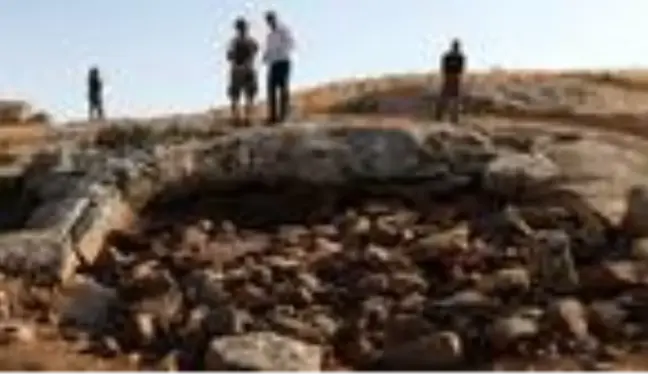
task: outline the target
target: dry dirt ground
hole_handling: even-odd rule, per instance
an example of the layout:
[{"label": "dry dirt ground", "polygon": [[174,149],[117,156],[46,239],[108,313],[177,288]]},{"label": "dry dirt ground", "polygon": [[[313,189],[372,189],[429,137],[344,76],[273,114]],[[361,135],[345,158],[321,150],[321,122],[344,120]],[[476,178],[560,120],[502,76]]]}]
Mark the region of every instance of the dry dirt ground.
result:
[{"label": "dry dirt ground", "polygon": [[[467,83],[472,96],[465,108],[469,117],[493,119],[502,118],[514,119],[519,118],[543,120],[586,128],[592,127],[617,131],[648,138],[648,72],[631,71],[627,72],[573,72],[565,73],[521,72],[517,73],[495,72],[470,76]],[[297,118],[324,118],[335,117],[358,118],[431,118],[430,104],[433,100],[432,93],[437,83],[434,77],[417,75],[402,75],[361,81],[340,82],[303,91],[295,100]],[[28,335],[19,339],[23,343],[6,345],[0,348],[0,370],[132,370],[138,367],[135,359],[111,359],[80,353],[84,350],[76,344],[65,341],[45,323],[38,322],[49,319],[39,311],[38,301],[22,300],[24,304],[33,306],[33,310],[25,310],[25,316],[34,323],[37,338]],[[32,151],[46,145],[52,136],[52,130],[38,125],[0,126],[0,165],[10,162],[14,154]],[[627,357],[618,369],[644,369],[648,367],[643,354]],[[569,368],[570,362],[554,363],[543,360],[533,365],[537,369],[554,369],[558,366]],[[524,369],[531,364],[511,362],[495,367],[499,369]],[[6,297],[24,297],[25,292],[7,286]],[[216,116],[222,116],[223,110],[218,110]],[[163,365],[156,369],[171,369]]]}]

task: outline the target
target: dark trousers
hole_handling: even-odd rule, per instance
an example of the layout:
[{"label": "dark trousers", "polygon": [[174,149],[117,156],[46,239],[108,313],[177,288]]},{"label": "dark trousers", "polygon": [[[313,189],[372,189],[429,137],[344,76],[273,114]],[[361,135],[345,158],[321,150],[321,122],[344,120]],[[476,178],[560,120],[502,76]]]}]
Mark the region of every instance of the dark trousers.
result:
[{"label": "dark trousers", "polygon": [[89,99],[89,120],[98,119],[100,120],[104,118],[104,114],[103,103],[100,97],[92,97],[92,95]]},{"label": "dark trousers", "polygon": [[446,117],[446,113],[449,112],[450,121],[455,124],[459,122],[459,120],[461,100],[459,96],[441,95],[440,96],[437,103],[436,114],[436,121],[442,121]]},{"label": "dark trousers", "polygon": [[290,61],[278,61],[271,64],[269,68],[267,85],[268,93],[268,99],[267,97],[269,122],[274,123],[285,120],[288,115],[288,112],[290,104],[290,90],[289,83],[291,65]]},{"label": "dark trousers", "polygon": [[442,88],[437,102],[436,115],[436,120],[439,121],[443,120],[449,110],[450,114],[450,121],[453,123],[458,123],[461,103],[461,76],[450,75],[443,78],[444,80]]}]

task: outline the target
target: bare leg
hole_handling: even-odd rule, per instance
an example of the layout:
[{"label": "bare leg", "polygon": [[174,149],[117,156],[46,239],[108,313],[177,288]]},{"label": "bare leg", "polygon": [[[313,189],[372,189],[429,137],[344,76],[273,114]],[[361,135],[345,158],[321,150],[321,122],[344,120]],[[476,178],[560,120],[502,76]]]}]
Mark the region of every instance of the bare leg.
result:
[{"label": "bare leg", "polygon": [[234,125],[238,125],[239,123],[240,118],[239,111],[239,105],[238,100],[232,99],[231,102],[231,110],[232,124]]},{"label": "bare leg", "polygon": [[438,99],[437,102],[435,113],[435,119],[438,121],[442,121],[445,115],[447,104],[447,97],[443,94],[441,94]]},{"label": "bare leg", "polygon": [[250,125],[252,120],[254,105],[254,99],[253,97],[249,97],[246,101],[245,108],[245,112],[244,117],[245,115],[245,121],[244,121],[246,125]]}]

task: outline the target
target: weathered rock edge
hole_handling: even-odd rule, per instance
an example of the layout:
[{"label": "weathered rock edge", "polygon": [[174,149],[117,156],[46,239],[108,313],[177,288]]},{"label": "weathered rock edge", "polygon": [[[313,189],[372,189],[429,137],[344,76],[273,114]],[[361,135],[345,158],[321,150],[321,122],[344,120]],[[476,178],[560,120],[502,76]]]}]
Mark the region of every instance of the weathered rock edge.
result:
[{"label": "weathered rock edge", "polygon": [[344,184],[360,180],[426,182],[434,189],[449,190],[476,183],[504,194],[525,194],[536,186],[548,187],[559,171],[550,162],[537,155],[515,153],[512,159],[512,151],[499,149],[489,137],[468,127],[456,127],[445,124],[431,124],[399,128],[333,126],[314,123],[290,124],[280,129],[248,129],[207,142],[162,148],[123,150],[110,152],[93,149],[69,149],[58,155],[56,165],[26,176],[28,187],[44,202],[33,214],[23,231],[0,235],[0,272],[10,275],[35,278],[45,282],[63,282],[84,262],[91,263],[102,247],[104,238],[109,231],[130,225],[135,213],[163,191],[166,195],[225,182],[274,182],[289,180],[327,184]]}]

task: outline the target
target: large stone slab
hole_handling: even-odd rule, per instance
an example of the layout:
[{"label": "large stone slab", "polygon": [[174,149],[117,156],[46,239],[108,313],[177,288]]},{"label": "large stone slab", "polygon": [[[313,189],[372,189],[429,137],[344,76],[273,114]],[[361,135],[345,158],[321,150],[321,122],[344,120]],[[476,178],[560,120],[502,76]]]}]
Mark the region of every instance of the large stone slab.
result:
[{"label": "large stone slab", "polygon": [[90,184],[88,180],[76,179],[76,186],[65,194],[60,191],[50,196],[55,197],[45,201],[31,216],[22,230],[18,232],[0,235],[0,272],[25,277],[34,277],[46,282],[64,281],[70,277],[79,264],[91,263],[98,254],[105,237],[110,230],[123,228],[129,224],[132,216],[130,207],[116,189],[95,184]]},{"label": "large stone slab", "polygon": [[[129,224],[133,213],[162,191],[174,188],[203,188],[207,183],[288,180],[333,184],[353,183],[359,180],[433,182],[439,188],[451,189],[477,181],[491,180],[513,186],[535,184],[569,191],[612,222],[618,222],[624,211],[626,195],[633,186],[647,183],[648,160],[637,143],[600,136],[588,136],[565,141],[554,141],[556,137],[534,136],[527,150],[504,148],[492,135],[473,126],[454,126],[446,124],[413,124],[406,126],[388,126],[368,122],[361,126],[339,123],[308,122],[290,124],[280,128],[251,128],[206,142],[196,141],[177,146],[114,150],[71,148],[32,170],[25,182],[43,201],[20,233],[0,236],[0,271],[25,275],[42,275],[59,280],[67,278],[80,262],[93,260],[101,248],[106,232]],[[559,184],[544,183],[554,181],[557,175]]]},{"label": "large stone slab", "polygon": [[440,124],[404,128],[340,127],[305,123],[300,126],[293,126],[283,129],[252,130],[225,137],[196,153],[194,161],[194,173],[200,174],[211,180],[296,179],[312,182],[329,183],[343,183],[358,179],[444,179],[453,177],[458,174],[469,175],[482,170],[484,165],[492,158],[494,151],[488,139],[471,129]]},{"label": "large stone slab", "polygon": [[634,186],[648,186],[648,157],[643,150],[637,148],[628,143],[612,141],[601,136],[590,136],[575,142],[550,145],[546,148],[546,153],[559,167],[564,175],[568,176],[568,180],[564,183],[563,188],[575,193],[611,222],[616,224],[621,221],[627,209],[627,197]]},{"label": "large stone slab", "polygon": [[629,193],[637,186],[648,186],[648,155],[645,151],[648,147],[648,140],[612,130],[608,131],[580,126],[576,127],[554,123],[494,119],[487,121],[479,123],[494,139],[503,134],[514,137],[529,139],[533,144],[532,148],[554,162],[560,170],[560,183],[556,187],[574,194],[578,198],[590,209],[612,224],[617,226],[623,219],[627,210]]}]

